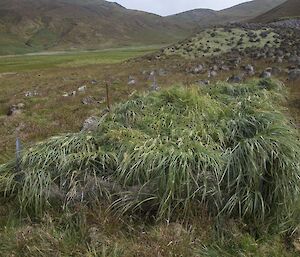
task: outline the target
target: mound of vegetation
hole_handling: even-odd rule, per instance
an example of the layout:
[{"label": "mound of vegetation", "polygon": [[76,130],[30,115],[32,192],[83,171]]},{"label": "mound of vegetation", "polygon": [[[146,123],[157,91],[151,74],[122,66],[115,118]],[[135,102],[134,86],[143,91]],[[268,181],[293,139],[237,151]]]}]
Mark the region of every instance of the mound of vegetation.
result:
[{"label": "mound of vegetation", "polygon": [[216,56],[233,51],[244,51],[247,49],[261,49],[267,46],[274,48],[278,48],[281,42],[278,38],[278,33],[272,29],[268,28],[259,28],[259,27],[251,29],[235,28],[236,27],[231,28],[221,28],[207,29],[184,41],[164,49],[163,51],[163,55],[168,56],[180,56],[188,59],[193,58]]},{"label": "mound of vegetation", "polygon": [[295,204],[299,197],[300,153],[300,145],[297,132],[282,112],[279,105],[282,99],[283,88],[280,83],[268,80],[261,80],[238,85],[234,85],[220,83],[210,87],[177,87],[162,91],[140,96],[135,96],[130,100],[117,106],[109,113],[102,117],[96,130],[58,136],[50,139],[22,152],[20,160],[0,166],[0,188],[6,197],[14,197],[19,200],[22,210],[34,210],[38,213],[53,205],[70,206],[78,201],[93,205],[101,201],[109,202],[112,208],[123,213],[132,213],[153,216],[160,218],[188,217],[196,214],[197,210],[204,209],[213,217],[221,219],[231,217],[258,224],[267,220],[285,221],[292,215]]}]

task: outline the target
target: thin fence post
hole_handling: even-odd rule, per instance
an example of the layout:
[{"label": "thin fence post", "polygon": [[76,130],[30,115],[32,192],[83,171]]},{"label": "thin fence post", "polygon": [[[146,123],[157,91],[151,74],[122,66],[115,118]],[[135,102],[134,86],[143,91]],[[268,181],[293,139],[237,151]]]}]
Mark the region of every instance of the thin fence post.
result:
[{"label": "thin fence post", "polygon": [[21,141],[19,137],[17,137],[16,140],[16,170],[18,173],[21,169],[20,165],[22,164],[20,164],[21,160]]},{"label": "thin fence post", "polygon": [[110,110],[110,104],[109,89],[109,85],[107,81],[106,84],[106,98],[107,108],[109,112]]}]

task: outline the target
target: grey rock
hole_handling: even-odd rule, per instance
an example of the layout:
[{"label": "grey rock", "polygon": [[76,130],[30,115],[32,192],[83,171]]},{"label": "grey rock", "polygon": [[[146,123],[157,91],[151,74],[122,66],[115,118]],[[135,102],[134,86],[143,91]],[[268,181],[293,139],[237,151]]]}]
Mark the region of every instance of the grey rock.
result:
[{"label": "grey rock", "polygon": [[99,123],[99,119],[95,116],[90,116],[92,117],[87,118],[84,122],[82,126],[81,132],[82,131],[93,131],[98,128]]},{"label": "grey rock", "polygon": [[196,67],[192,68],[191,73],[196,74],[202,73],[204,70],[204,66],[201,64],[197,65]]},{"label": "grey rock", "polygon": [[85,85],[82,86],[78,88],[78,92],[85,92],[87,90],[87,86]]},{"label": "grey rock", "polygon": [[294,56],[296,55],[292,56],[288,59],[289,62],[293,64],[298,64],[296,65],[300,64],[300,57],[298,56]]},{"label": "grey rock", "polygon": [[209,78],[214,77],[216,77],[218,75],[216,71],[213,70],[208,72],[208,76]]},{"label": "grey rock", "polygon": [[254,67],[251,65],[249,64],[244,67],[244,68],[246,72],[250,75],[254,75],[255,73]]},{"label": "grey rock", "polygon": [[85,105],[90,105],[97,104],[98,103],[96,99],[95,98],[91,96],[88,96],[82,99],[82,103]]},{"label": "grey rock", "polygon": [[159,91],[160,89],[160,88],[156,81],[154,81],[150,87],[150,91]]},{"label": "grey rock", "polygon": [[8,111],[7,116],[13,116],[21,114],[24,108],[25,108],[25,104],[23,103],[19,103],[15,105],[12,105],[10,106]]},{"label": "grey rock", "polygon": [[282,72],[281,68],[277,67],[272,67],[271,70],[271,74],[276,75],[280,74]]},{"label": "grey rock", "polygon": [[167,74],[166,70],[165,70],[161,68],[160,70],[159,68],[158,75],[161,76],[166,76]]},{"label": "grey rock", "polygon": [[216,71],[220,70],[219,69],[217,65],[213,65],[211,69],[211,70]]},{"label": "grey rock", "polygon": [[131,76],[129,76],[128,80],[128,84],[129,86],[133,86],[137,83],[135,77]]},{"label": "grey rock", "polygon": [[234,75],[230,77],[227,79],[228,84],[229,83],[241,83],[243,80],[243,76],[241,75]]},{"label": "grey rock", "polygon": [[260,35],[262,38],[266,38],[269,34],[269,32],[268,31],[264,31],[260,33]]},{"label": "grey rock", "polygon": [[29,91],[25,92],[25,97],[31,97],[38,96],[38,92],[34,90],[35,91]]},{"label": "grey rock", "polygon": [[210,81],[208,80],[201,80],[197,81],[197,84],[200,86],[206,86],[210,84]]},{"label": "grey rock", "polygon": [[271,78],[272,76],[271,72],[267,71],[263,71],[260,76],[260,78]]},{"label": "grey rock", "polygon": [[222,71],[230,71],[230,68],[228,66],[224,65],[222,65],[221,68]]},{"label": "grey rock", "polygon": [[292,71],[291,69],[288,73],[288,79],[293,81],[295,80],[299,80],[300,78],[300,69],[293,69]]}]

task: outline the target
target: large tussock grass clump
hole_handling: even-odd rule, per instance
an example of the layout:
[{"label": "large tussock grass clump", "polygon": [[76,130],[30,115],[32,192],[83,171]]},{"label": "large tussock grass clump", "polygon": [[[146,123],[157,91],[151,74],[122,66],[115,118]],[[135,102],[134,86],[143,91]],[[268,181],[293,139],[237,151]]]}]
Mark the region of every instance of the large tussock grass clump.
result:
[{"label": "large tussock grass clump", "polygon": [[299,196],[300,154],[300,146],[297,132],[280,110],[280,105],[284,91],[280,83],[267,80],[262,80],[240,85],[233,85],[220,83],[209,88],[186,88],[178,87],[142,96],[137,96],[125,103],[116,106],[113,111],[102,118],[96,131],[64,135],[50,139],[24,151],[20,163],[21,171],[15,172],[16,161],[1,166],[1,188],[7,197],[15,196],[19,199],[22,208],[33,208],[38,212],[58,200],[62,201],[64,206],[79,201],[93,204],[99,201],[109,201],[114,209],[124,212],[139,212],[153,214],[159,219],[179,215],[193,215],[196,208],[205,208],[213,217],[241,217],[247,220],[263,221],[267,218],[280,218],[288,216]]}]

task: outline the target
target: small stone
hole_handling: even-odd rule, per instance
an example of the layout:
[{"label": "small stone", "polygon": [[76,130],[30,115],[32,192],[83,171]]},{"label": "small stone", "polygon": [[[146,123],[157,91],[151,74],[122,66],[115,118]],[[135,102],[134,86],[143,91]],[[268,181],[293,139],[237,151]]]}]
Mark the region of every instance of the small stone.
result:
[{"label": "small stone", "polygon": [[160,70],[159,68],[158,75],[161,76],[166,76],[167,74],[167,72],[165,70],[161,68]]},{"label": "small stone", "polygon": [[200,80],[196,83],[201,86],[206,86],[210,84],[210,81],[208,80]]},{"label": "small stone", "polygon": [[154,81],[150,88],[150,91],[159,91],[160,87],[158,85],[156,81]]},{"label": "small stone", "polygon": [[240,75],[234,75],[230,77],[227,79],[228,84],[229,83],[241,83],[243,81],[243,77]]},{"label": "small stone", "polygon": [[21,114],[23,109],[25,108],[25,104],[23,103],[17,103],[19,104],[13,105],[10,106],[8,111],[7,116],[13,116]]},{"label": "small stone", "polygon": [[82,103],[85,105],[90,105],[97,104],[97,100],[93,97],[91,96],[87,96],[89,97],[86,97],[82,99]]},{"label": "small stone", "polygon": [[222,65],[221,68],[222,71],[230,71],[230,68],[228,66],[224,65]]},{"label": "small stone", "polygon": [[272,76],[271,72],[267,71],[263,71],[260,76],[260,78],[271,78]]},{"label": "small stone", "polygon": [[208,72],[208,76],[209,78],[214,77],[216,77],[218,75],[216,71],[213,70]]},{"label": "small stone", "polygon": [[299,80],[300,78],[300,69],[292,69],[294,70],[290,70],[288,73],[288,76],[289,80],[295,81],[293,80]]},{"label": "small stone", "polygon": [[246,68],[244,68],[247,73],[253,75],[255,73],[254,68],[252,65],[249,64],[244,67]]},{"label": "small stone", "polygon": [[85,92],[87,90],[87,86],[85,85],[82,86],[78,88],[78,92]]},{"label": "small stone", "polygon": [[97,129],[99,123],[99,119],[97,117],[93,116],[92,116],[88,118],[84,121],[84,122],[82,126],[82,131],[92,131],[96,129]]},{"label": "small stone", "polygon": [[134,80],[130,80],[128,83],[129,86],[132,86],[136,84],[136,80],[132,79]]},{"label": "small stone", "polygon": [[37,91],[29,91],[25,92],[25,97],[33,97],[38,95]]}]

